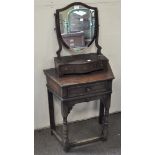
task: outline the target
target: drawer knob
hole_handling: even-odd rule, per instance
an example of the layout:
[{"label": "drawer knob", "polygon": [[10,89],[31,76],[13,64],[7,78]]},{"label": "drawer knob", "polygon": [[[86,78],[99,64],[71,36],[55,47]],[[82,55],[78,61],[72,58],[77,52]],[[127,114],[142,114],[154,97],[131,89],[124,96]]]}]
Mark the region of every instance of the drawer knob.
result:
[{"label": "drawer knob", "polygon": [[88,92],[92,89],[88,87],[89,88],[86,88],[87,93]]}]

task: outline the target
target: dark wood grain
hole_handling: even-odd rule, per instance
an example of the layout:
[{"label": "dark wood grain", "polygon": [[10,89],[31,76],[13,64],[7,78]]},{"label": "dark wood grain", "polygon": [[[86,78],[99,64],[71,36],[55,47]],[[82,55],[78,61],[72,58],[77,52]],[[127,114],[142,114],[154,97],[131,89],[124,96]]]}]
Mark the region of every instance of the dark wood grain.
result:
[{"label": "dark wood grain", "polygon": [[105,106],[104,108],[104,103],[103,96],[100,100],[100,104],[99,113],[99,124],[105,123],[104,122],[104,120],[103,119],[105,115],[104,112]]},{"label": "dark wood grain", "polygon": [[[68,75],[61,77],[58,76],[54,68],[44,70],[45,76],[46,74],[48,93],[49,103],[50,123],[51,127],[51,131],[54,131],[54,135],[56,135],[58,140],[62,143],[65,152],[66,151],[67,152],[70,148],[72,146],[80,145],[89,143],[100,139],[105,140],[107,139],[108,135],[108,119],[109,115],[110,101],[112,90],[112,80],[115,79],[110,66],[108,63],[108,67],[106,72],[102,71],[104,70],[88,73],[89,74],[73,75]],[[81,142],[70,142],[68,135],[69,132],[67,118],[68,116],[75,104],[97,100],[100,99],[100,103],[99,122],[102,126],[101,136],[96,138],[92,138],[80,141]],[[63,120],[63,130],[62,139],[56,134],[54,118],[53,96],[53,94],[57,96],[60,99],[61,103],[61,112]]]},{"label": "dark wood grain", "polygon": [[99,55],[95,53],[89,53],[87,54],[82,54],[69,56],[65,56],[61,57],[61,59],[56,57],[54,58],[56,70],[59,76],[64,76],[66,74],[76,74],[87,73],[99,70],[103,70],[105,72],[107,71],[107,67],[108,63],[109,60],[104,56],[101,54]]},{"label": "dark wood grain", "polygon": [[[54,58],[55,64],[55,68],[52,68],[44,70],[44,73],[46,77],[48,93],[49,112],[50,120],[51,133],[53,133],[61,143],[63,145],[63,149],[67,152],[70,148],[72,146],[87,144],[87,143],[102,139],[102,140],[106,140],[108,136],[108,122],[110,103],[111,96],[112,90],[112,81],[114,77],[112,70],[109,64],[109,60],[103,55],[101,53],[101,46],[98,44],[99,30],[98,11],[96,7],[92,7],[80,2],[75,2],[61,9],[57,9],[55,15],[55,21],[57,37],[59,48],[56,53],[58,57]],[[95,40],[95,44],[97,48],[97,53],[82,54],[62,57],[61,55],[62,45],[69,49],[69,47],[64,41],[61,34],[60,30],[59,17],[59,13],[75,5],[81,5],[87,8],[95,10],[95,27],[94,36],[88,45],[89,47]],[[68,116],[75,104],[92,101],[94,100],[100,100],[99,122],[102,127],[101,136],[99,137],[91,138],[77,142],[70,142],[68,134],[69,134],[68,124],[67,119]],[[63,120],[63,131],[62,136],[58,135],[56,130],[54,114],[54,110],[53,95],[57,96],[61,103],[61,112]]]},{"label": "dark wood grain", "polygon": [[111,100],[111,94],[107,94],[103,96],[103,102],[100,103],[103,104],[104,108],[104,111],[102,111],[103,115],[101,116],[102,118],[102,133],[101,131],[102,140],[107,140],[108,136],[108,132],[109,122],[109,111]]},{"label": "dark wood grain", "polygon": [[[69,125],[69,129],[70,129],[69,133],[70,139],[72,143],[69,145],[74,146],[76,146],[76,148],[74,148],[68,153],[64,153],[63,149],[61,147],[58,143],[55,137],[50,137],[49,135],[50,129],[48,128],[39,130],[35,130],[34,135],[34,155],[67,155],[65,154],[72,155],[121,155],[121,114],[119,113],[115,114],[110,114],[109,117],[110,126],[109,127],[109,132],[108,141],[106,142],[95,142],[92,144],[79,147],[78,148],[76,144],[84,145],[85,144],[80,141],[86,142],[85,145],[88,142],[82,140],[91,138],[92,140],[94,139],[90,137],[98,137],[101,130],[101,125],[98,124],[98,119],[97,117],[88,119],[89,120],[83,120],[72,122]],[[57,131],[60,135],[61,133],[62,125],[57,126]]]},{"label": "dark wood grain", "polygon": [[[97,82],[101,81],[110,80],[114,79],[114,77],[113,73],[109,64],[108,63],[108,68],[106,72],[102,71],[103,70],[92,72],[87,74],[73,75],[66,75],[62,77],[59,77],[57,74],[55,69],[53,68],[45,70],[44,71],[45,75],[50,78],[50,80],[54,81],[55,82],[61,87],[65,86],[69,86],[79,84],[77,85],[81,84]],[[48,80],[47,82],[49,82]]]},{"label": "dark wood grain", "polygon": [[48,94],[48,98],[49,108],[50,122],[51,134],[53,134],[52,130],[55,130],[56,129],[55,124],[54,111],[53,97],[52,91],[51,93],[49,90],[47,90]]},{"label": "dark wood grain", "polygon": [[[90,6],[86,4],[79,2],[74,2],[63,8],[59,9],[56,10],[55,17],[55,21],[56,31],[59,48],[56,53],[57,55],[57,57],[55,59],[55,65],[59,76],[63,76],[65,74],[77,74],[86,73],[94,71],[103,69],[105,71],[107,68],[108,59],[104,60],[103,59],[99,60],[97,60],[101,57],[106,57],[101,54],[101,49],[102,49],[98,42],[99,32],[99,28],[98,13],[98,9],[95,7]],[[68,60],[66,57],[62,56],[61,57],[62,45],[64,45],[67,49],[71,49],[70,48],[66,42],[67,42],[66,38],[63,34],[63,36],[61,35],[60,24],[60,19],[59,17],[61,12],[75,5],[80,5],[85,7],[89,9],[93,9],[94,11],[95,24],[94,29],[94,35],[90,42],[87,46],[88,47],[95,41],[95,45],[97,49],[96,56],[97,56],[95,61],[87,62],[87,63],[82,61],[81,63],[81,59],[82,57],[84,57],[86,56],[82,54],[78,54],[78,56],[71,55],[70,57],[72,62],[73,62],[74,60],[74,64],[64,60]],[[81,42],[83,37],[82,37],[75,39]],[[89,57],[88,59],[91,60],[91,54],[89,55],[88,53]],[[78,59],[79,63],[75,63]],[[74,57],[76,57],[76,60],[75,62]],[[77,58],[80,56],[81,58]],[[63,38],[65,37],[65,39]]]}]

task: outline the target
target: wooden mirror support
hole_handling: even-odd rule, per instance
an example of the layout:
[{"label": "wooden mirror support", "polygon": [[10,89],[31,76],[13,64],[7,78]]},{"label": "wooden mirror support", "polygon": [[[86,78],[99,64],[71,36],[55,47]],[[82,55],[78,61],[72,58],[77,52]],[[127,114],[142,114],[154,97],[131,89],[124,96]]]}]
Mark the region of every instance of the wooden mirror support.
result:
[{"label": "wooden mirror support", "polygon": [[[98,43],[99,31],[98,12],[97,8],[96,7],[92,7],[80,2],[75,2],[63,8],[59,9],[57,9],[55,15],[55,19],[56,31],[59,48],[56,53],[57,55],[58,56],[54,58],[55,63],[55,67],[59,76],[62,76],[66,74],[77,74],[86,73],[98,70],[102,70],[101,69],[106,71],[108,62],[107,58],[101,54],[101,47]],[[67,44],[68,39],[71,42],[70,45],[74,45],[74,41],[77,41],[79,44],[79,40],[82,42],[87,41],[85,40],[81,41],[84,37],[84,31],[78,31],[80,32],[75,31],[75,33],[69,32],[68,34],[68,28],[65,29],[67,29],[67,33],[62,33],[61,27],[65,26],[62,23],[60,27],[60,12],[62,16],[62,12],[64,11],[64,14],[68,14],[67,10],[71,11],[74,10],[74,7],[81,7],[81,9],[84,9],[93,11],[93,16],[94,24],[90,23],[90,25],[93,25],[93,34],[91,38],[89,38],[89,42],[82,49],[87,48],[94,42],[97,49],[97,52],[93,53],[83,54],[76,54],[79,52],[72,50],[76,53],[75,55],[65,56],[61,56],[62,46],[62,45],[69,50],[73,48]],[[78,20],[80,21],[87,21],[89,20],[82,17]],[[78,26],[75,25],[77,24],[76,22],[72,24],[76,26],[76,29]],[[69,18],[66,18],[69,20],[66,22],[70,23]],[[89,24],[88,21],[87,23],[87,24],[89,28]],[[65,38],[64,40],[64,36],[69,38]],[[80,34],[81,36],[81,40],[80,39]],[[68,10],[71,9],[73,10]],[[77,36],[78,33],[78,38]]]}]

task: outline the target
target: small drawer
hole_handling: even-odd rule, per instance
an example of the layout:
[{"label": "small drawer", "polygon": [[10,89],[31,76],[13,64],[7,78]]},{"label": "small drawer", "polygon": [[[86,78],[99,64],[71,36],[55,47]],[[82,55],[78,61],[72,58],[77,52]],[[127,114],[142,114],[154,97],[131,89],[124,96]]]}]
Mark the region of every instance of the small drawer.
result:
[{"label": "small drawer", "polygon": [[69,87],[67,91],[68,97],[73,97],[83,95],[94,94],[92,93],[99,92],[108,91],[109,89],[108,81],[104,81],[106,82],[101,82],[89,84],[84,85],[76,86]]}]

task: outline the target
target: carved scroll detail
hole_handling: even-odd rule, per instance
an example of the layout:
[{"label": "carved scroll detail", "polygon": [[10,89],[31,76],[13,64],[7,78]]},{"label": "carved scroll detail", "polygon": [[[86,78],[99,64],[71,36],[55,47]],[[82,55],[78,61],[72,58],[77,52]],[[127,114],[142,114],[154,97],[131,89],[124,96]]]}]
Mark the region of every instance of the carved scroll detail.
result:
[{"label": "carved scroll detail", "polygon": [[72,104],[62,103],[61,106],[61,112],[63,117],[67,117],[69,113],[70,113],[72,109],[75,104],[70,105]]}]

